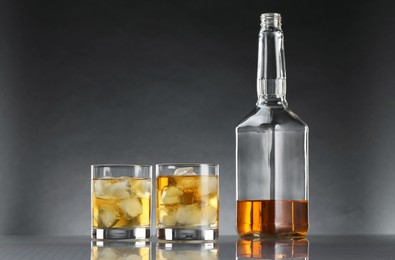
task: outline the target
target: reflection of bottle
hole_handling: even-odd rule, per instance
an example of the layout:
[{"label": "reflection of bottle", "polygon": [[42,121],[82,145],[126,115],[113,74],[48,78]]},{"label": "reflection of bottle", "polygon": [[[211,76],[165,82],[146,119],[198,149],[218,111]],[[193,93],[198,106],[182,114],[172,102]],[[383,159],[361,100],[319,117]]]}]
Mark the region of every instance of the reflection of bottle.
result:
[{"label": "reflection of bottle", "polygon": [[108,259],[133,259],[148,260],[152,259],[151,256],[151,243],[147,241],[92,241],[91,246],[91,260]]},{"label": "reflection of bottle", "polygon": [[274,13],[268,13],[261,16],[262,26],[259,36],[258,75],[257,83],[258,95],[258,101],[255,109],[237,126],[236,131],[237,204],[237,227],[240,237],[286,236],[285,237],[303,236],[307,234],[308,226],[308,127],[298,116],[289,109],[285,96],[286,92],[286,85],[285,64],[283,42],[284,37],[281,27],[281,15]]},{"label": "reflection of bottle", "polygon": [[255,241],[239,240],[237,243],[237,258],[238,260],[254,258],[255,259],[290,259],[307,260],[309,257],[309,243],[307,239],[303,238],[299,239],[274,239]]}]

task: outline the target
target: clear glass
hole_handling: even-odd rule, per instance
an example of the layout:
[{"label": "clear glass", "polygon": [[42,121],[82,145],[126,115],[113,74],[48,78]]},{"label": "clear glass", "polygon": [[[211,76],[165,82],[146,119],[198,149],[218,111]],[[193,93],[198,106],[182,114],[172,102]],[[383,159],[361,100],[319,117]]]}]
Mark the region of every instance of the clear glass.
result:
[{"label": "clear glass", "polygon": [[214,240],[218,238],[219,192],[219,166],[215,164],[160,164],[156,165],[156,207],[157,235],[159,240]]},{"label": "clear glass", "polygon": [[152,166],[144,165],[91,165],[91,212],[92,230],[91,235],[93,239],[146,239],[150,237],[150,217],[152,181]]},{"label": "clear glass", "polygon": [[153,259],[151,251],[151,243],[148,241],[131,241],[127,242],[123,241],[91,241],[91,260],[117,259],[128,259],[132,260],[136,259],[141,260],[148,260]]},{"label": "clear glass", "polygon": [[156,249],[156,259],[161,260],[187,259],[191,259],[218,260],[219,258],[218,247],[218,243],[158,243]]},{"label": "clear glass", "polygon": [[236,128],[236,164],[237,186],[237,229],[240,236],[245,238],[268,237],[295,237],[307,235],[308,228],[308,126],[294,113],[289,108],[285,97],[286,88],[285,63],[283,41],[284,37],[281,28],[281,16],[277,14],[262,14],[262,26],[259,37],[258,74],[257,83],[258,101],[254,109]]},{"label": "clear glass", "polygon": [[273,259],[271,260],[280,259],[307,260],[309,259],[309,241],[304,238],[299,239],[276,239],[254,240],[240,240],[237,242],[236,255],[237,255],[236,259],[240,260],[249,259]]}]

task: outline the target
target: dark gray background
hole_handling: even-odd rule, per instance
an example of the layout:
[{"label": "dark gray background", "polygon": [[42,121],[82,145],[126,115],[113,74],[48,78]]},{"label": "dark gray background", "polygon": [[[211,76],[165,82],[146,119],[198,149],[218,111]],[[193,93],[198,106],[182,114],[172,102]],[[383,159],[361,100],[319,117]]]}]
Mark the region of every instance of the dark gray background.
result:
[{"label": "dark gray background", "polygon": [[280,12],[283,16],[288,83],[288,99],[290,107],[310,125],[310,221],[312,234],[395,234],[395,151],[395,103],[395,22],[393,5],[378,1],[231,1],[26,1],[0,1],[0,234],[89,235],[90,164],[100,163],[215,162],[221,164],[221,234],[235,234],[235,148],[234,127],[254,106],[256,99],[255,88],[259,15],[264,12]]}]

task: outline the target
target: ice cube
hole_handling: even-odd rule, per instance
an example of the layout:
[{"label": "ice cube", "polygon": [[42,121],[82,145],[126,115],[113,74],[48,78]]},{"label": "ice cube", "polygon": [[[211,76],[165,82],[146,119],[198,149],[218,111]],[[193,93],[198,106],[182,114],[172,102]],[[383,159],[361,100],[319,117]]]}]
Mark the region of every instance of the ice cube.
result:
[{"label": "ice cube", "polygon": [[99,260],[105,260],[116,259],[117,255],[118,256],[114,249],[107,247],[99,247],[98,250],[98,254],[96,259]]},{"label": "ice cube", "polygon": [[158,213],[159,223],[162,224],[167,227],[172,226],[174,226],[176,223],[175,215],[174,214],[174,210],[170,209],[162,208],[160,208]]},{"label": "ice cube", "polygon": [[179,168],[175,170],[174,175],[195,175],[197,174],[193,172],[193,167],[182,167],[184,168]]},{"label": "ice cube", "polygon": [[198,185],[198,181],[196,177],[181,177],[181,179],[179,180],[177,180],[177,186],[179,186],[183,188],[184,189],[188,189],[197,188]]},{"label": "ice cube", "polygon": [[103,170],[103,176],[109,178],[107,177],[111,178],[112,177],[111,168],[112,167],[104,167]]},{"label": "ice cube", "polygon": [[205,206],[202,206],[201,212],[202,216],[202,223],[205,224],[214,224],[217,220],[217,209],[209,205]]},{"label": "ice cube", "polygon": [[147,180],[137,180],[132,186],[132,191],[134,191],[138,197],[149,197],[151,193],[151,181]]},{"label": "ice cube", "polygon": [[131,189],[129,181],[126,179],[124,179],[120,181],[112,184],[111,187],[111,194],[113,198],[118,199],[124,199],[130,197],[130,191]]},{"label": "ice cube", "polygon": [[138,198],[130,198],[128,199],[122,200],[119,204],[120,209],[127,219],[131,219],[136,217],[142,213],[142,205]]},{"label": "ice cube", "polygon": [[180,203],[180,197],[183,193],[181,190],[176,187],[170,186],[171,187],[166,187],[162,193],[162,203],[167,205],[170,204],[175,204]]},{"label": "ice cube", "polygon": [[218,204],[219,204],[217,195],[211,195],[209,198],[209,202],[208,202],[210,206],[215,207],[213,208],[218,208]]},{"label": "ice cube", "polygon": [[99,206],[98,218],[99,226],[101,226],[107,228],[108,228],[112,226],[118,221],[116,209],[114,206],[106,204],[102,204],[104,205]]},{"label": "ice cube", "polygon": [[186,225],[199,225],[201,222],[201,212],[197,204],[190,204],[192,205],[180,206],[177,210],[177,211],[175,215],[176,220],[179,224]]},{"label": "ice cube", "polygon": [[217,193],[217,186],[218,188],[217,182],[217,178],[209,177],[205,178],[202,178],[201,182],[200,183],[200,194],[201,196],[205,196],[213,193]]},{"label": "ice cube", "polygon": [[176,219],[174,215],[166,215],[162,217],[161,222],[164,226],[168,227],[173,226],[176,224]]},{"label": "ice cube", "polygon": [[94,180],[94,188],[95,196],[98,198],[105,199],[109,199],[111,194],[111,182],[108,180]]}]

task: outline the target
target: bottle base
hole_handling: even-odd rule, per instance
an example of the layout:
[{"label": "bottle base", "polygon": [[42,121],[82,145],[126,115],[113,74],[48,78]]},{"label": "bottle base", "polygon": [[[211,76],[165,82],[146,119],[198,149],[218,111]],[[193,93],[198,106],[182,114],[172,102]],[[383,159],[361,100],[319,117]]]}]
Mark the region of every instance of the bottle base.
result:
[{"label": "bottle base", "polygon": [[254,240],[271,239],[284,238],[291,239],[295,239],[304,238],[307,234],[307,232],[299,233],[291,232],[288,232],[284,233],[278,233],[274,234],[266,233],[255,233],[239,234],[239,237],[244,240]]}]

